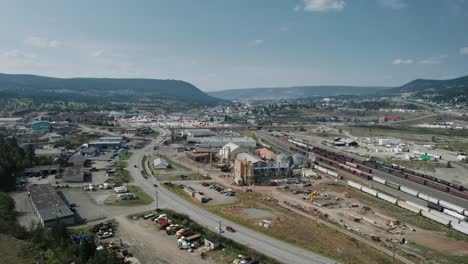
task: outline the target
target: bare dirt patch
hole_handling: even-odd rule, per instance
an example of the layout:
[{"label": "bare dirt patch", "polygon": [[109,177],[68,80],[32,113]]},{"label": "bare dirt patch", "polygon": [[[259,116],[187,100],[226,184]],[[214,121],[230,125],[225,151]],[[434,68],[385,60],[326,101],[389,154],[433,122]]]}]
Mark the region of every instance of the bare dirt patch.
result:
[{"label": "bare dirt patch", "polygon": [[461,241],[448,238],[445,234],[433,232],[423,231],[419,232],[409,233],[407,235],[408,240],[425,247],[439,252],[445,254],[449,253],[449,251],[452,255],[463,256],[468,255],[468,241]]}]

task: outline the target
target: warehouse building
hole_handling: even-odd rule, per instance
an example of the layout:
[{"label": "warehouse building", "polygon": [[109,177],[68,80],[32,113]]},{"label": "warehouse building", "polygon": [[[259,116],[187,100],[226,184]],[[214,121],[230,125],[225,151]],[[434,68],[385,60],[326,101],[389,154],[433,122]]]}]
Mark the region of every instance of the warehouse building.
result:
[{"label": "warehouse building", "polygon": [[33,207],[41,222],[44,227],[51,227],[58,221],[60,221],[66,225],[75,225],[75,215],[69,208],[57,193],[52,185],[48,184],[35,184],[28,187],[28,193],[32,202]]},{"label": "warehouse building", "polygon": [[84,169],[83,167],[78,165],[79,166],[68,167],[64,168],[63,177],[64,182],[75,183],[81,183],[85,181],[84,173]]}]

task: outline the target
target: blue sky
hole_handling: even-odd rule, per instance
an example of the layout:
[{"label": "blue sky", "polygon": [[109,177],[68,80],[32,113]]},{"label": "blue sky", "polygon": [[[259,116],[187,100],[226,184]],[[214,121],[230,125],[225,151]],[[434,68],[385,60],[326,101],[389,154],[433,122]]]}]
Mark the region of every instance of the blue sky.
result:
[{"label": "blue sky", "polygon": [[397,86],[417,78],[447,79],[468,74],[468,0],[165,0],[131,1],[109,0],[89,0],[71,1],[59,0],[25,1],[21,0],[9,1],[0,0],[0,73],[28,73],[60,77],[138,77],[186,80],[204,90],[305,85],[360,85]]}]

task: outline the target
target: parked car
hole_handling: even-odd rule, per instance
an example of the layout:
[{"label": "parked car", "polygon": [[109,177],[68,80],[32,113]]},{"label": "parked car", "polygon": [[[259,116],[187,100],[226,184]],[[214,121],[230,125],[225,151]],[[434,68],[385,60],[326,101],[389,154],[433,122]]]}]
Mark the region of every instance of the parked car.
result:
[{"label": "parked car", "polygon": [[154,187],[158,187],[158,185],[157,184],[153,184]]},{"label": "parked car", "polygon": [[135,163],[134,168],[137,168],[137,165]]},{"label": "parked car", "polygon": [[304,187],[309,187],[313,185],[311,183],[307,183],[302,186]]},{"label": "parked car", "polygon": [[98,234],[98,237],[101,239],[109,238],[113,236],[113,233],[111,232],[103,232],[102,234]]},{"label": "parked car", "polygon": [[226,226],[226,230],[232,233],[236,232],[234,228],[230,226]]}]

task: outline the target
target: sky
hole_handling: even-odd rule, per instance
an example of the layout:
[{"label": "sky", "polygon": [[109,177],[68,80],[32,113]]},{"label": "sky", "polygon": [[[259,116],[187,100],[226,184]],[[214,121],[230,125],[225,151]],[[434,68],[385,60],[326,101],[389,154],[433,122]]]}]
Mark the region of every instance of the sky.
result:
[{"label": "sky", "polygon": [[0,72],[44,75],[55,77],[102,77],[176,79],[190,82],[205,91],[242,88],[317,85],[397,86],[418,78],[447,79],[468,75],[468,0],[146,0],[133,1],[115,0],[70,0],[12,1],[0,0]]}]

